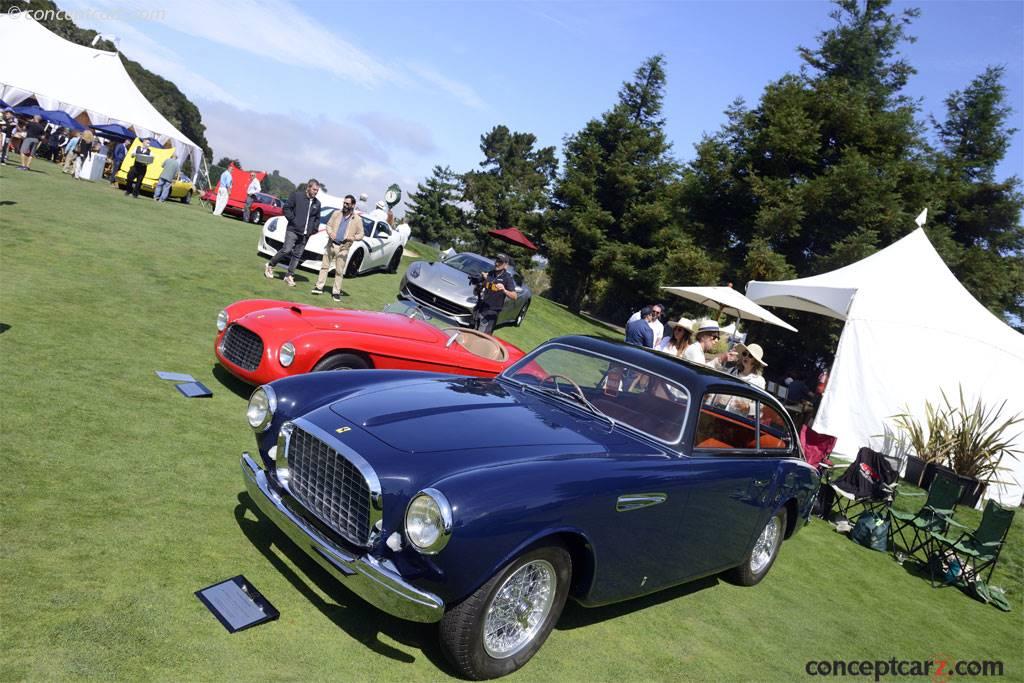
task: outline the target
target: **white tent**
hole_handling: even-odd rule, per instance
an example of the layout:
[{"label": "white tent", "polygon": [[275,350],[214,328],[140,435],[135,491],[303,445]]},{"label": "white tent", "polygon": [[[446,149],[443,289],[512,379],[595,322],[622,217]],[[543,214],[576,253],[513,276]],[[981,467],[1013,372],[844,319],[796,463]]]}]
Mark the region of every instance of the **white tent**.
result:
[{"label": "white tent", "polygon": [[60,109],[74,118],[85,110],[93,125],[115,123],[134,128],[141,137],[152,136],[164,142],[171,140],[179,159],[191,158],[193,169],[198,170],[201,157],[201,149],[179,131],[159,113],[134,84],[116,53],[97,50],[70,42],[49,31],[25,13],[10,15],[0,13],[0,98],[13,107],[33,96],[44,110]]},{"label": "white tent", "polygon": [[[813,312],[845,320],[829,382],[813,426],[816,431],[838,436],[836,453],[851,457],[864,445],[880,450],[887,418],[906,409],[923,418],[925,400],[941,401],[940,390],[956,402],[960,385],[970,406],[979,396],[989,405],[1006,402],[1003,417],[1024,412],[1024,337],[980,305],[952,274],[920,228],[885,249],[851,265],[821,275],[788,281],[748,283],[746,295],[760,304]],[[991,488],[986,495],[1013,506],[1020,503],[1024,476],[1024,457],[1003,463],[1005,484]],[[1016,447],[1024,451],[1024,433],[1018,433]]]}]

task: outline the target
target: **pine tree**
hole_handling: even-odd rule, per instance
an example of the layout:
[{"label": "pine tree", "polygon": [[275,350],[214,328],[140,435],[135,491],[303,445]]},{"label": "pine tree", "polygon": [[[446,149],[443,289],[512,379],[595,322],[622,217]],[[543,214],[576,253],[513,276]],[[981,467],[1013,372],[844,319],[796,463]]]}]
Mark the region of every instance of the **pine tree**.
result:
[{"label": "pine tree", "polygon": [[1006,127],[1011,111],[1006,104],[1006,89],[1002,82],[1005,70],[1001,67],[989,67],[963,90],[953,92],[946,100],[947,115],[943,123],[933,121],[943,148],[938,163],[944,186],[941,195],[946,201],[936,212],[935,224],[947,228],[955,245],[952,269],[971,293],[994,313],[1020,326],[1024,325],[1024,234],[1020,219],[1024,206],[1020,179],[1014,176],[1002,181],[996,180],[996,167],[1005,156],[1014,130]]},{"label": "pine tree", "polygon": [[427,243],[457,244],[468,239],[470,232],[466,212],[457,204],[462,193],[460,177],[449,168],[436,165],[433,169],[431,175],[424,184],[418,184],[416,191],[410,194],[407,202],[408,210],[405,218],[418,239]]},{"label": "pine tree", "polygon": [[668,247],[684,237],[671,222],[670,188],[677,175],[677,166],[670,156],[670,145],[665,138],[662,108],[666,79],[663,56],[657,55],[646,60],[620,89],[617,104],[600,118],[589,121],[582,130],[566,139],[564,172],[556,184],[544,238],[550,260],[553,295],[577,312],[588,300],[596,310],[609,316],[621,316],[640,302],[654,300],[666,271]]},{"label": "pine tree", "polygon": [[540,221],[539,211],[547,205],[549,189],[557,171],[557,160],[554,147],[535,148],[537,141],[533,134],[513,132],[502,124],[481,136],[480,148],[485,159],[479,164],[482,170],[471,171],[463,175],[463,199],[473,205],[468,219],[479,244],[490,229],[516,226],[527,232],[534,232]]}]

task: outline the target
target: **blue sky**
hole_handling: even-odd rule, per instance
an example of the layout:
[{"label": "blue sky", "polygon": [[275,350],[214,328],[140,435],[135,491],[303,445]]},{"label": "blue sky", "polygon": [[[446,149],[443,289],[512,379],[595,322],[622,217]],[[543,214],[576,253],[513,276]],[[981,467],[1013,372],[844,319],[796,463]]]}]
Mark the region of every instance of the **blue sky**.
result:
[{"label": "blue sky", "polygon": [[[152,4],[103,0],[57,0],[81,25],[115,36],[123,53],[175,83],[199,105],[215,157],[239,157],[246,166],[278,170],[295,181],[318,176],[334,194],[367,192],[374,199],[393,181],[411,192],[436,163],[464,172],[480,162],[479,136],[497,124],[537,135],[540,145],[555,145],[613,105],[620,86],[649,55],[664,53],[667,61],[666,129],[678,160],[692,159],[694,143],[723,124],[723,111],[738,95],[755,104],[767,83],[799,68],[798,45],[813,46],[819,32],[832,25],[826,2],[384,2],[306,3],[175,0],[154,11]],[[952,90],[963,88],[988,65],[1005,65],[1013,128],[1024,129],[1024,2],[931,2],[894,4],[895,9],[916,5],[923,11],[910,30],[918,42],[904,46],[904,54],[918,70],[906,93],[922,99],[923,112],[943,116],[943,100]],[[1024,176],[1024,133],[1018,132],[999,174]]]}]

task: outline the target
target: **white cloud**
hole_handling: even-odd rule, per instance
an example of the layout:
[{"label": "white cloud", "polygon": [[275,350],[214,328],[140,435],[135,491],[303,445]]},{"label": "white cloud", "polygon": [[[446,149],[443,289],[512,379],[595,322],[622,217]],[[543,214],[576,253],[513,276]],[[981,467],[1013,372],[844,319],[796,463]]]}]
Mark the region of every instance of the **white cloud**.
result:
[{"label": "white cloud", "polygon": [[438,150],[429,130],[421,124],[388,114],[377,112],[368,112],[353,117],[354,121],[366,127],[383,145],[400,148],[405,148],[417,154],[429,154]]},{"label": "white cloud", "polygon": [[407,67],[427,83],[444,91],[455,97],[465,105],[475,109],[483,109],[487,106],[473,88],[460,82],[449,79],[431,67],[421,64],[411,64]]},{"label": "white cloud", "polygon": [[335,195],[367,193],[371,197],[380,198],[389,184],[396,182],[407,192],[415,188],[417,173],[401,169],[381,143],[360,126],[335,121],[322,117],[311,118],[264,112],[244,111],[222,102],[202,101],[201,107],[215,161],[225,156],[239,159],[245,167],[271,171],[276,170],[297,184],[314,176],[326,185],[330,193]]}]

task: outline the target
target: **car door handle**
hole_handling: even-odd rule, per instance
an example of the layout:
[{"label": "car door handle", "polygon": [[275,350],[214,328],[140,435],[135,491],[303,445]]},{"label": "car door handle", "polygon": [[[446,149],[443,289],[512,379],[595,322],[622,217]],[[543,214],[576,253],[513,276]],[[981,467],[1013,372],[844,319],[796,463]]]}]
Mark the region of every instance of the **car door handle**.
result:
[{"label": "car door handle", "polygon": [[621,512],[630,511],[647,507],[662,503],[667,500],[667,494],[663,493],[638,493],[634,494],[624,494],[618,497],[616,505],[616,511]]},{"label": "car door handle", "polygon": [[753,481],[753,485],[761,487],[766,486],[770,483],[771,479],[770,478],[766,479],[758,479]]}]

